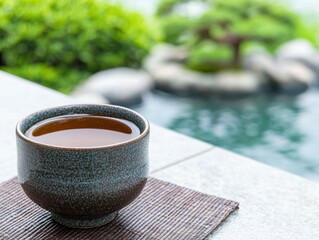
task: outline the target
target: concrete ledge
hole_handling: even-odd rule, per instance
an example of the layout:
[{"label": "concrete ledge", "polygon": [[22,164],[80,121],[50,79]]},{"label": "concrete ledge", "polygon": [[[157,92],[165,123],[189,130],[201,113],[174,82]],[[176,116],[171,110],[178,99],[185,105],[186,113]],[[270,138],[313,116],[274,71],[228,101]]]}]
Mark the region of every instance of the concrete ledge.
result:
[{"label": "concrete ledge", "polygon": [[250,239],[290,239],[319,239],[319,207],[319,185],[303,178],[257,162],[247,158],[216,147],[212,150],[174,166],[154,174],[153,176],[168,181],[206,193],[238,201],[240,204],[240,209],[225,222],[222,227],[217,229],[213,236],[213,239],[225,239],[229,240]]},{"label": "concrete ledge", "polygon": [[[319,239],[319,188],[318,184],[294,175],[257,162],[244,157],[168,130],[152,124],[150,148],[150,163],[153,176],[173,182],[199,191],[238,201],[241,208],[227,220],[213,235],[214,239],[233,240],[262,239]],[[16,175],[16,153],[14,129],[17,121],[25,115],[40,109],[52,106],[75,103],[74,99],[0,71],[0,80],[2,85],[0,89],[0,108],[3,114],[0,120],[0,144],[1,148],[0,169],[0,183]]]},{"label": "concrete ledge", "polygon": [[[16,167],[15,125],[21,118],[35,111],[49,107],[60,105],[72,104],[77,103],[77,100],[52,90],[22,79],[7,73],[0,71],[0,80],[3,87],[0,88],[0,94],[1,98],[0,105],[0,110],[4,113],[0,120],[0,145],[3,150],[0,160],[0,182],[8,179],[16,175]],[[150,149],[150,171],[156,171],[175,164],[186,158],[199,154],[213,148],[208,144],[174,132],[152,124],[151,128]]]}]

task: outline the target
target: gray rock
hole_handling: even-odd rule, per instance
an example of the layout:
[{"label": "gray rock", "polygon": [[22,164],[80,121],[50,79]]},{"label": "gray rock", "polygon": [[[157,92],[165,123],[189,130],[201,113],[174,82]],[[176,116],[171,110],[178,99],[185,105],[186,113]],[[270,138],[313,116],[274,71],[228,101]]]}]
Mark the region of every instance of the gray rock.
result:
[{"label": "gray rock", "polygon": [[201,92],[201,90],[205,91],[206,90],[208,91],[209,87],[212,83],[213,76],[204,75],[184,68],[181,64],[168,63],[160,66],[155,71],[154,69],[153,75],[155,82],[156,88],[162,90],[178,94],[179,95],[194,95]]},{"label": "gray rock", "polygon": [[244,66],[248,69],[262,76],[267,80],[277,89],[281,92],[288,94],[298,94],[303,92],[307,90],[309,86],[315,83],[316,79],[316,74],[308,67],[304,64],[300,62],[287,58],[282,58],[277,60],[272,58],[271,55],[263,53],[259,53],[257,54],[253,54],[245,58],[244,62]]},{"label": "gray rock", "polygon": [[262,76],[250,71],[235,71],[237,72],[229,71],[221,72],[215,75],[216,89],[220,94],[230,96],[235,96],[250,95],[255,94],[259,92],[264,89],[266,84],[265,80]]},{"label": "gray rock", "polygon": [[[238,96],[255,94],[261,91],[267,91],[275,89],[288,94],[297,94],[303,92],[316,81],[316,74],[311,69],[306,61],[310,55],[314,57],[311,65],[313,70],[316,63],[315,59],[318,54],[310,44],[303,40],[298,40],[285,44],[278,52],[278,56],[276,59],[266,52],[256,52],[249,55],[245,58],[243,64],[247,71],[235,72],[228,71],[215,74],[210,74],[189,70],[184,67],[183,62],[187,57],[186,51],[169,45],[161,45],[155,48],[153,52],[145,62],[144,66],[150,73],[155,80],[156,88],[166,91],[185,96],[196,95],[207,95]],[[319,60],[317,69],[319,72]],[[302,55],[304,60],[300,61]],[[296,47],[301,49],[295,49]]]},{"label": "gray rock", "polygon": [[269,53],[265,52],[254,52],[244,57],[243,62],[243,66],[245,69],[253,71],[259,73],[263,73],[265,70],[270,69],[274,66],[274,59]]},{"label": "gray rock", "polygon": [[146,92],[153,88],[153,82],[150,76],[145,72],[140,70],[136,70],[128,68],[114,68],[116,69],[107,70],[99,72],[93,75],[83,84],[78,87],[73,94],[74,95],[89,94],[93,93],[98,94],[109,100],[110,103],[113,104],[125,106],[131,106],[140,103],[142,100],[142,95]]},{"label": "gray rock", "polygon": [[159,66],[168,63],[183,63],[187,60],[188,54],[186,48],[182,47],[178,47],[173,45],[167,44],[162,44],[155,46],[152,50],[151,54],[145,59],[143,64],[143,68],[147,71],[152,75],[153,75],[154,71],[156,71]]},{"label": "gray rock", "polygon": [[70,95],[78,101],[76,102],[83,103],[87,103],[104,104],[109,103],[109,102],[104,96],[99,93],[95,92],[81,92],[83,93],[77,92],[79,93],[74,93]]},{"label": "gray rock", "polygon": [[194,95],[203,96],[238,96],[254,94],[258,92],[263,88],[264,80],[258,75],[252,72],[225,72],[217,74],[212,74],[202,73],[184,68],[181,64],[172,63],[163,65],[157,69],[154,73],[155,84],[158,89],[174,93],[179,95],[190,96]]},{"label": "gray rock", "polygon": [[317,52],[310,42],[304,39],[295,39],[284,44],[278,48],[277,53],[277,57],[282,59],[304,57],[308,57]]},{"label": "gray rock", "polygon": [[301,62],[305,64],[313,70],[319,77],[319,54],[317,50],[313,47],[311,43],[306,40],[302,39],[298,39],[286,43],[281,46],[277,51],[277,58],[279,61],[288,60],[293,60]]},{"label": "gray rock", "polygon": [[286,61],[277,63],[276,71],[272,71],[272,80],[278,84],[280,91],[289,94],[298,94],[303,92],[307,90],[310,86],[314,84],[316,80],[316,76],[314,72],[309,68],[303,64],[293,61]]}]

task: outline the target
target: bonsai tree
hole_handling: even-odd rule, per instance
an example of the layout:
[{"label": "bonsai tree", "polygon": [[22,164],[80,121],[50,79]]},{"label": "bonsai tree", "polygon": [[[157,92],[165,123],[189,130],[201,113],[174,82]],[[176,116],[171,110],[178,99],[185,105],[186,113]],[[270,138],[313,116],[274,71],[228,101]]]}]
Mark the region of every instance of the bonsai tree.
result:
[{"label": "bonsai tree", "polygon": [[[201,70],[217,70],[223,68],[234,68],[239,67],[241,60],[241,51],[243,47],[253,43],[257,43],[271,50],[280,44],[294,37],[296,25],[298,21],[298,17],[294,12],[283,6],[270,0],[197,0],[162,0],[158,6],[157,13],[161,21],[166,41],[177,44],[185,43],[189,46],[191,54],[189,61],[190,65]],[[183,5],[196,2],[202,6],[201,11],[197,11],[197,15],[183,14],[180,10]]]}]

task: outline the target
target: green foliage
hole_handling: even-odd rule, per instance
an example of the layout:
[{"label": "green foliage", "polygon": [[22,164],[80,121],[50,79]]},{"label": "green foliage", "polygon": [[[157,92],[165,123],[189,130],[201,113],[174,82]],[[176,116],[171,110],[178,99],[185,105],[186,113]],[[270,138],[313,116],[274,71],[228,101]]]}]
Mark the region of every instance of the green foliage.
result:
[{"label": "green foliage", "polygon": [[[275,48],[280,44],[295,37],[297,32],[295,30],[301,21],[300,17],[286,6],[283,6],[276,2],[271,0],[186,0],[163,0],[159,3],[157,14],[162,22],[165,38],[168,42],[179,43],[183,42],[187,44],[191,50],[190,62],[189,66],[194,66],[193,63],[196,62],[197,68],[200,68],[200,60],[199,55],[203,56],[202,65],[206,68],[209,55],[211,55],[209,62],[216,62],[216,66],[211,63],[211,71],[221,68],[218,66],[233,67],[238,67],[240,64],[242,46],[256,45],[263,46],[272,52]],[[176,10],[180,6],[189,2],[205,4],[204,10],[196,16],[188,16]],[[175,22],[170,19],[179,17],[183,17],[185,24],[183,29],[179,27],[179,31],[174,35],[170,32],[174,27]],[[212,51],[198,50],[203,42],[212,44],[211,48],[215,48],[217,43],[220,48]],[[228,59],[228,64],[220,64],[216,61],[216,57],[222,55],[221,62],[225,61],[225,55]],[[217,50],[221,53],[217,54]],[[182,37],[182,42],[179,37]],[[229,54],[231,50],[232,54]]]},{"label": "green foliage", "polygon": [[317,30],[319,26],[319,22],[318,18],[312,18],[312,19],[305,22],[298,22],[296,28],[296,36],[300,38],[306,39],[310,42],[316,47],[319,48],[319,33]]},{"label": "green foliage", "polygon": [[179,44],[183,42],[183,39],[187,39],[188,30],[191,23],[188,18],[187,18],[183,16],[179,16],[173,15],[175,16],[169,16],[164,20],[166,21],[162,21],[161,26],[165,34],[163,38],[164,41],[170,43],[175,44]]},{"label": "green foliage", "polygon": [[[298,17],[298,16],[288,9],[271,1],[253,0],[226,1],[222,0],[215,0],[215,7],[212,12],[208,12],[203,15],[199,27],[203,24],[211,23],[212,25],[209,30],[212,37],[219,41],[224,38],[228,38],[232,35],[241,39],[240,42],[253,41],[262,43],[271,50],[280,44],[294,37],[294,30]],[[220,32],[215,38],[214,34],[216,30]]]},{"label": "green foliage", "polygon": [[204,41],[197,45],[197,47],[192,49],[190,55],[192,56],[187,63],[189,68],[200,71],[206,71],[204,72],[213,71],[211,70],[217,71],[227,66],[228,66],[228,62],[229,60],[232,56],[232,52],[230,48],[224,45],[219,44],[215,44],[208,41]]},{"label": "green foliage", "polygon": [[187,42],[187,40],[192,32],[191,30],[194,23],[193,19],[179,14],[174,14],[175,7],[181,4],[191,2],[191,0],[162,0],[158,3],[156,14],[160,19],[160,23],[162,30],[164,34],[163,39],[166,42],[174,44],[179,44]]},{"label": "green foliage", "polygon": [[81,80],[85,79],[91,74],[86,71],[75,70],[71,69],[65,69],[56,67],[52,67],[45,64],[27,64],[22,66],[14,67],[1,67],[1,70],[8,72],[15,75],[20,76],[26,79],[32,80],[32,81],[37,83],[60,91],[64,93],[69,93],[73,88],[75,86],[81,82]]},{"label": "green foliage", "polygon": [[47,86],[65,92],[70,91],[74,85],[87,77],[91,73],[118,66],[138,67],[144,57],[156,41],[157,36],[140,14],[126,10],[121,5],[95,0],[48,0],[44,1],[38,0],[1,0],[0,5],[1,10],[0,17],[0,65],[2,69]]},{"label": "green foliage", "polygon": [[157,8],[156,14],[162,16],[167,16],[171,14],[176,6],[178,4],[190,2],[193,0],[161,0],[158,5]]}]

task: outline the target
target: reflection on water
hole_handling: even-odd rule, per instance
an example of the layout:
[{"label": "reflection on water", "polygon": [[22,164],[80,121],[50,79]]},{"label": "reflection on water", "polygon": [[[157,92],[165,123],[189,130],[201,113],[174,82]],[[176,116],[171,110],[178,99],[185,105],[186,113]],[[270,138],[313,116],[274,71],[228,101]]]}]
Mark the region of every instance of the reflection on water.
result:
[{"label": "reflection on water", "polygon": [[205,101],[176,98],[162,93],[151,94],[147,96],[143,105],[135,109],[147,117],[150,121],[201,140],[229,149],[257,160],[315,180],[319,180],[319,132],[319,91],[312,91],[297,97],[272,96],[241,100],[230,100],[226,101],[216,100]]}]

